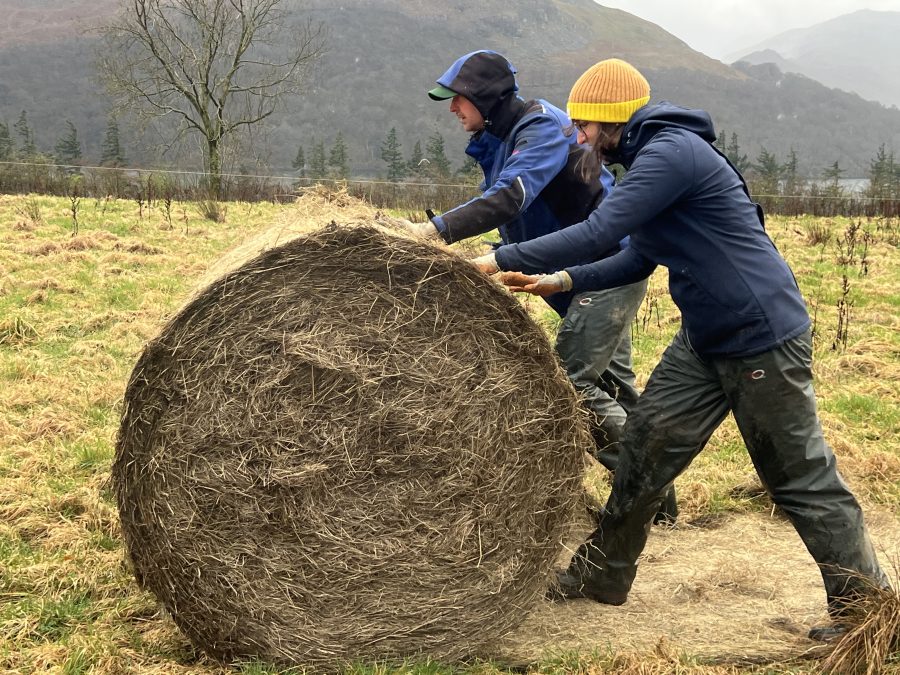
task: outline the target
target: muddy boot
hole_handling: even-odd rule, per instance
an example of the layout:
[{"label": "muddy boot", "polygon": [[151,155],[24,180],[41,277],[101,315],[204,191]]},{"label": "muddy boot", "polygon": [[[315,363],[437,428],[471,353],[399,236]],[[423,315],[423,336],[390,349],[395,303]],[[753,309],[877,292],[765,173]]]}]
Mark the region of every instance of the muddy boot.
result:
[{"label": "muddy boot", "polygon": [[578,548],[566,570],[557,570],[555,582],[548,590],[546,597],[552,601],[561,601],[575,599],[589,599],[603,604],[620,605],[625,603],[630,589],[630,583],[618,583],[607,575],[606,556],[597,545],[599,542],[589,539]]},{"label": "muddy boot", "polygon": [[623,605],[627,599],[627,592],[621,592],[603,588],[602,586],[590,583],[589,579],[587,584],[577,571],[571,565],[569,569],[556,571],[556,583],[551,586],[546,595],[547,599],[556,602],[575,599],[589,599],[603,604],[616,605]]},{"label": "muddy boot", "polygon": [[673,484],[666,493],[662,504],[659,510],[653,519],[653,525],[666,525],[671,526],[675,525],[679,511],[677,503],[674,485]]},{"label": "muddy boot", "polygon": [[849,630],[848,624],[836,623],[831,625],[815,627],[810,630],[808,634],[808,638],[817,642],[830,643],[840,640]]}]

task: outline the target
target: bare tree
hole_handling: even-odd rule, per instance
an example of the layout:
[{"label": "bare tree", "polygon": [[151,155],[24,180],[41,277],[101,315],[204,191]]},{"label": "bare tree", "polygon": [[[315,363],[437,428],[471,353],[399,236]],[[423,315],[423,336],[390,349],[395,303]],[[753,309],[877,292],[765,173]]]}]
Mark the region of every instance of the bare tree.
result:
[{"label": "bare tree", "polygon": [[170,144],[187,134],[197,134],[202,147],[211,197],[221,196],[223,151],[226,140],[271,116],[284,95],[301,91],[310,67],[324,51],[324,27],[308,18],[302,26],[287,26],[280,0],[124,0],[123,11],[114,22],[100,29],[103,40],[98,57],[98,69],[109,92],[117,99],[118,105],[143,117],[177,122]]}]

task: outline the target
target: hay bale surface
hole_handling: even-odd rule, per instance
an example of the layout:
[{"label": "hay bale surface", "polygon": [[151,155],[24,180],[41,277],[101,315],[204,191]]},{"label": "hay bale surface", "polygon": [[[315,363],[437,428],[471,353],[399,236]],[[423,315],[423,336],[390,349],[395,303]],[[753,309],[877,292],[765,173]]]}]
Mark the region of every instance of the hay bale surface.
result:
[{"label": "hay bale surface", "polygon": [[333,669],[354,661],[397,660],[422,654],[449,662],[489,654],[498,640],[521,621],[543,592],[581,486],[582,451],[591,443],[574,394],[543,334],[513,299],[452,253],[373,228],[330,227],[265,252],[211,285],[188,304],[144,350],[128,385],[112,476],[127,546],[138,581],[157,596],[194,644],[221,661],[260,658],[278,664]]}]

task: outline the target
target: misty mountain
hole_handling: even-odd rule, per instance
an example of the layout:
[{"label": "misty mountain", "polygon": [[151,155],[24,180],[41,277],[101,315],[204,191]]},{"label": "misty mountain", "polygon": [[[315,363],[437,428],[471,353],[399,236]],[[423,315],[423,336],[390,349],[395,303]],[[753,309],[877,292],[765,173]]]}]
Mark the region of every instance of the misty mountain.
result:
[{"label": "misty mountain", "polygon": [[[433,102],[424,94],[455,58],[474,49],[489,48],[503,52],[518,68],[522,97],[545,98],[563,108],[572,82],[595,61],[614,56],[629,60],[644,72],[653,88],[653,98],[709,110],[721,134],[737,133],[743,152],[753,160],[763,146],[783,160],[791,147],[798,153],[801,171],[816,176],[837,160],[848,176],[863,176],[881,144],[900,149],[900,112],[769,65],[731,67],[699,53],[657,26],[620,10],[603,7],[590,0],[523,0],[513,3],[497,0],[283,0],[291,18],[301,22],[309,17],[328,26],[328,52],[322,57],[304,95],[285,101],[284,109],[272,118],[264,136],[256,138],[237,164],[252,167],[254,152],[275,172],[291,173],[290,162],[302,146],[308,159],[313,144],[323,141],[327,149],[339,131],[347,142],[353,175],[374,175],[385,172],[379,149],[388,131],[394,126],[407,157],[418,140],[424,148],[429,136],[440,132],[453,165],[461,165],[466,137],[445,102]],[[76,125],[88,162],[98,158],[109,102],[93,75],[95,35],[82,30],[87,17],[108,16],[115,0],[0,0],[0,36],[0,120],[11,126],[26,109],[39,147],[51,151],[68,118]],[[155,140],[123,125],[121,136],[132,164],[171,163],[172,158],[157,159],[150,149]],[[28,31],[11,24],[19,15],[29,18]],[[196,154],[183,164],[199,166]],[[47,11],[47,22],[38,20]]]},{"label": "misty mountain", "polygon": [[784,72],[803,74],[830,87],[856,93],[865,99],[882,102],[887,105],[900,106],[900,12],[888,11],[860,10],[810,27],[788,31],[730,55],[726,60],[730,62],[741,60],[754,64],[774,63]]}]

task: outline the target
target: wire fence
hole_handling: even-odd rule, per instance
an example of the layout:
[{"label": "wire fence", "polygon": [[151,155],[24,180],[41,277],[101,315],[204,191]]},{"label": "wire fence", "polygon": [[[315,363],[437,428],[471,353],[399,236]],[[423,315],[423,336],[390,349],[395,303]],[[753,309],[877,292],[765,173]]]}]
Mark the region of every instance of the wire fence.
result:
[{"label": "wire fence", "polygon": [[[163,199],[197,201],[209,199],[209,175],[203,171],[167,168],[109,167],[22,161],[0,161],[0,194],[45,194],[67,196],[128,198],[148,202]],[[313,178],[295,174],[223,173],[220,197],[225,200],[246,201],[290,201],[308,187],[318,184],[345,186],[348,192],[378,207],[405,210],[412,216],[430,209],[437,211],[447,210],[478,195],[478,188],[474,184],[418,177],[397,182],[368,178]],[[851,192],[836,185],[811,184],[791,194],[759,193],[750,192],[767,213],[785,215],[869,217],[900,217],[900,190],[895,185],[879,194]]]}]

